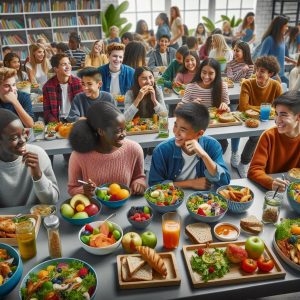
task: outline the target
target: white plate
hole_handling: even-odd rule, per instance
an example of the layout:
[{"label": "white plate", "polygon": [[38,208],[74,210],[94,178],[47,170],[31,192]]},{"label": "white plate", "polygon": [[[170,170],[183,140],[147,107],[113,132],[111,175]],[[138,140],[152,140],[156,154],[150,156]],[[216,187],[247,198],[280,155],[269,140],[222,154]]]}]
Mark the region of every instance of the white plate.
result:
[{"label": "white plate", "polygon": [[274,233],[273,244],[273,245],[275,249],[278,254],[282,259],[285,263],[286,263],[291,267],[296,270],[300,272],[300,265],[297,264],[292,261],[287,257],[285,256],[278,246],[275,239],[275,235]]},{"label": "white plate", "polygon": [[[237,240],[240,234],[240,229],[235,225],[231,223],[225,222],[221,223],[218,223],[218,224],[214,226],[214,234],[217,239],[223,241],[233,241]],[[236,229],[237,233],[238,234],[234,237],[227,237],[219,235],[216,232],[216,228],[222,225],[227,225],[231,226]]]}]

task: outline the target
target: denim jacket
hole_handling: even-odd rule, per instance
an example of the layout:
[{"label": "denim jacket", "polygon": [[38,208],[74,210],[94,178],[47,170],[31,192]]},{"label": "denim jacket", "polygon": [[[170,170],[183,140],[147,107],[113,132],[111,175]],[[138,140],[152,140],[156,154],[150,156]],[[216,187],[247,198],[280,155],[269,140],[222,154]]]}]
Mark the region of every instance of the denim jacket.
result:
[{"label": "denim jacket", "polygon": [[[175,138],[172,138],[158,145],[153,152],[151,166],[149,176],[149,185],[151,186],[167,180],[176,181],[176,179],[181,172],[184,165],[184,160],[182,156],[182,149],[175,144]],[[222,156],[222,149],[219,143],[214,138],[207,136],[202,136],[198,141],[200,145],[217,165],[217,172],[215,176],[211,176],[207,170],[205,165],[202,159],[198,157],[198,161],[196,165],[196,172],[197,178],[205,177],[217,187],[229,184],[230,180],[230,175]]]},{"label": "denim jacket", "polygon": [[[133,83],[134,69],[126,65],[122,64],[121,67],[121,71],[119,77],[119,82],[120,90],[122,95],[125,95],[128,90],[132,87]],[[111,76],[109,68],[109,64],[105,64],[98,68],[101,74],[102,78],[103,86],[102,84],[101,90],[110,93],[111,77]]]}]

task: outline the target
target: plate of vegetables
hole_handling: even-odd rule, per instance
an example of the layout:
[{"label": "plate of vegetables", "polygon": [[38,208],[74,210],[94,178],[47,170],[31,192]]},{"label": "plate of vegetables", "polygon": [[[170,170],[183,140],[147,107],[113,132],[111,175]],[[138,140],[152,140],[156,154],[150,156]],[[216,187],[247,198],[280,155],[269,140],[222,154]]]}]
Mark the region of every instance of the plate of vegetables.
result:
[{"label": "plate of vegetables", "polygon": [[184,196],[183,190],[177,187],[172,183],[168,183],[164,184],[158,184],[148,188],[143,195],[151,207],[157,211],[162,213],[174,211],[182,204]]},{"label": "plate of vegetables", "polygon": [[28,272],[21,283],[20,294],[20,299],[36,299],[40,300],[55,299],[86,299],[84,300],[94,299],[97,287],[98,279],[95,270],[87,263],[78,259],[72,258],[59,258],[46,261],[36,266]]},{"label": "plate of vegetables", "polygon": [[273,244],[275,249],[279,255],[289,266],[298,271],[300,271],[300,218],[296,219],[284,219],[280,224],[276,225],[277,228],[274,235]]},{"label": "plate of vegetables", "polygon": [[214,192],[210,191],[202,191],[200,192],[195,192],[189,196],[186,202],[186,206],[189,212],[192,217],[198,220],[206,223],[210,223],[215,222],[219,220],[224,216],[228,209],[228,205],[226,199],[222,196]]}]

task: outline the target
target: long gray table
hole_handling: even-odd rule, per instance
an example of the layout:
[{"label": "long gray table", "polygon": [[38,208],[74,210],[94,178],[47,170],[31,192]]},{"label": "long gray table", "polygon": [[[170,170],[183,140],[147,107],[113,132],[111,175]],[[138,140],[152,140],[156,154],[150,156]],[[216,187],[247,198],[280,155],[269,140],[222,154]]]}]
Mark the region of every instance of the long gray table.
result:
[{"label": "long gray table", "polygon": [[[294,292],[299,291],[300,283],[300,274],[287,265],[277,256],[281,263],[287,273],[285,279],[268,280],[264,281],[239,284],[231,284],[218,287],[193,289],[191,282],[184,260],[182,250],[182,245],[192,244],[184,234],[184,229],[186,225],[196,222],[189,215],[184,202],[178,210],[182,221],[180,243],[178,248],[174,251],[181,278],[181,282],[180,286],[140,289],[124,290],[120,290],[118,286],[117,275],[116,256],[124,253],[121,247],[115,252],[106,256],[95,256],[86,252],[81,247],[77,236],[80,228],[70,224],[61,219],[60,231],[62,242],[63,256],[82,259],[92,265],[95,269],[98,275],[99,283],[95,299],[119,299],[128,300],[141,299],[145,300],[162,299],[242,299],[261,297]],[[254,192],[255,198],[254,203],[246,213],[237,215],[227,213],[221,222],[230,222],[238,226],[241,218],[254,213],[259,219],[262,213],[263,199],[265,191],[247,179],[242,179],[238,180],[232,180],[232,184],[248,186]],[[113,220],[121,226],[124,232],[135,231],[126,219],[126,213],[132,205],[145,205],[146,201],[142,196],[128,201],[123,207],[116,210],[105,208],[102,210],[100,219],[102,220],[114,211],[118,214]],[[34,258],[24,263],[24,269],[23,276],[32,268],[39,263],[48,259],[48,253],[47,236],[45,228],[42,224],[37,241],[37,256]],[[156,213],[152,222],[147,229],[154,232],[158,238],[158,244],[156,248],[158,252],[165,251],[162,247],[161,222],[161,216]],[[274,250],[272,244],[275,228],[273,225],[265,225],[264,230],[260,236],[270,248]],[[291,210],[288,205],[286,198],[279,217],[288,217],[293,218],[297,217]],[[29,208],[6,208],[1,210],[2,214],[14,214],[22,212],[28,212]],[[6,299],[9,300],[14,300],[18,299],[18,285]],[[249,235],[242,232],[238,240],[245,240]],[[192,191],[188,189],[185,193],[185,200]]]},{"label": "long gray table", "polygon": [[[205,134],[213,137],[217,139],[236,138],[246,137],[253,136],[259,136],[267,129],[274,125],[274,121],[272,120],[266,122],[261,122],[259,128],[249,128],[243,125],[222,127],[214,128],[208,128],[205,133]],[[33,144],[38,145],[46,151],[48,155],[53,155],[71,153],[72,150],[71,147],[66,139],[57,139],[50,141],[45,140],[37,141],[33,142]],[[135,141],[141,145],[143,149],[144,148],[154,147],[165,140],[165,138],[159,138],[157,133],[153,134],[136,135],[128,136],[127,138]],[[169,137],[174,137],[173,130],[175,118],[169,118]]]}]

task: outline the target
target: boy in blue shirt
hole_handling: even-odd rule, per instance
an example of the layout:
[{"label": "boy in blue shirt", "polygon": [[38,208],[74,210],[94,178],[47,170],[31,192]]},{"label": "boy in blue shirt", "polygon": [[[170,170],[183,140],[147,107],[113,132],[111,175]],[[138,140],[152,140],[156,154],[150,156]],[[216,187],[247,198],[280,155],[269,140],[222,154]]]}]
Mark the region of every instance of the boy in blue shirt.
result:
[{"label": "boy in blue shirt", "polygon": [[182,188],[200,190],[209,190],[213,182],[216,187],[229,184],[230,180],[230,175],[222,156],[222,148],[218,141],[211,137],[203,135],[209,124],[209,113],[206,107],[201,104],[192,102],[183,104],[176,109],[175,114],[176,119],[173,130],[175,137],[168,140],[158,145],[155,149],[152,156],[152,161],[149,176],[149,185],[153,185],[168,180],[173,181],[175,185]]}]

